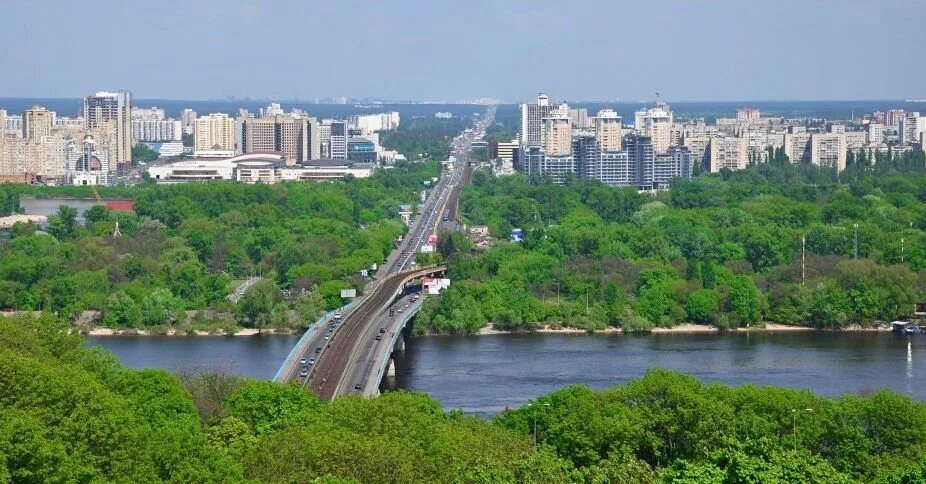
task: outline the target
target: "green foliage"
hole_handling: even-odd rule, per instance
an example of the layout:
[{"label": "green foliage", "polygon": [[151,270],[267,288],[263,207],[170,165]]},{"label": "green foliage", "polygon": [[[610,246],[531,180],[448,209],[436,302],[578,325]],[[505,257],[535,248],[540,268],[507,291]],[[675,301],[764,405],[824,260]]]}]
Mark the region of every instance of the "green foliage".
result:
[{"label": "green foliage", "polygon": [[[437,303],[426,304],[416,323],[417,331],[473,332],[490,323],[500,329],[532,329],[540,325],[600,328],[617,325],[628,331],[645,331],[655,326],[671,326],[684,321],[733,328],[768,322],[836,328],[851,324],[867,325],[909,316],[916,302],[926,301],[926,233],[920,227],[926,211],[926,175],[905,160],[894,167],[854,172],[851,179],[830,169],[774,162],[722,174],[704,174],[690,181],[678,181],[669,192],[652,196],[574,179],[561,186],[520,175],[495,177],[487,170],[477,171],[459,202],[466,223],[487,225],[495,238],[506,241],[512,228],[523,229],[526,240],[517,246],[500,242],[482,252],[458,251],[448,259],[453,283]],[[802,238],[806,238],[804,280],[801,272]],[[611,295],[616,287],[624,294],[616,308]],[[856,223],[860,259],[854,260]]]},{"label": "green foliage", "polygon": [[[80,316],[85,309],[103,312],[106,324],[124,327],[158,327],[182,324],[187,320],[182,310],[205,310],[233,326],[235,315],[245,325],[290,325],[289,311],[295,308],[295,300],[277,301],[262,320],[256,310],[237,311],[228,300],[231,280],[262,274],[295,297],[311,290],[325,299],[321,309],[341,306],[340,288],[362,288],[361,270],[382,263],[406,228],[399,222],[398,206],[418,199],[423,181],[438,174],[435,163],[400,163],[392,169],[380,171],[369,178],[325,183],[286,183],[274,186],[225,183],[170,185],[145,184],[101,188],[103,196],[134,199],[135,213],[112,211],[99,204],[88,209],[81,224],[74,209],[63,205],[50,219],[44,235],[32,224],[18,224],[12,231],[10,241],[0,241],[0,305],[18,310],[49,310],[68,317]],[[18,200],[20,195],[90,198],[87,187],[52,187],[0,185],[0,200]],[[112,237],[117,222],[122,236]]]},{"label": "green foliage", "polygon": [[159,156],[158,152],[150,148],[147,144],[140,143],[132,146],[131,154],[133,163],[148,163],[157,159]]},{"label": "green foliage", "polygon": [[[444,412],[438,402],[423,394],[392,392],[370,400],[350,395],[325,404],[303,387],[204,374],[174,376],[162,370],[130,370],[101,348],[86,349],[84,338],[68,333],[68,322],[48,316],[0,318],[0,437],[0,476],[14,482],[98,481],[103,482],[583,482],[861,482],[892,483],[921,482],[926,474],[926,408],[924,404],[883,390],[866,397],[820,398],[807,391],[770,387],[705,384],[692,377],[662,370],[650,370],[642,379],[596,392],[582,385],[564,388],[486,421],[454,411]],[[649,284],[667,275],[646,273]]]}]

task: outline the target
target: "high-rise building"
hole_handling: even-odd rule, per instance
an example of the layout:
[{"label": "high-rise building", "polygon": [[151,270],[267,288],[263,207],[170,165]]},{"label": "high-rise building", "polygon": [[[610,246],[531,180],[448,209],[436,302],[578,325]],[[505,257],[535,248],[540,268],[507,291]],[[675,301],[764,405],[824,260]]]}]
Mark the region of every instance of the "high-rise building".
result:
[{"label": "high-rise building", "polygon": [[810,163],[812,158],[811,141],[811,134],[802,129],[789,129],[789,132],[785,133],[783,139],[783,149],[790,162],[795,164],[802,163]]},{"label": "high-rise building", "polygon": [[177,141],[181,140],[183,134],[181,121],[172,119],[149,119],[132,119],[132,125],[133,141],[140,141],[156,142],[160,141]]},{"label": "high-rise building", "polygon": [[926,117],[922,117],[919,112],[907,112],[900,122],[898,129],[901,144],[911,145],[919,142],[920,133],[926,131]]},{"label": "high-rise building", "polygon": [[902,120],[905,116],[905,111],[901,109],[889,109],[884,114],[884,123],[887,127],[894,128],[898,128]]},{"label": "high-rise building", "polygon": [[761,116],[759,108],[741,108],[737,110],[736,120],[741,121],[748,122],[753,121],[757,121]]},{"label": "high-rise building", "polygon": [[591,127],[590,120],[588,116],[588,110],[585,108],[577,108],[575,109],[570,109],[569,112],[571,124],[576,128],[583,129]]},{"label": "high-rise building", "polygon": [[329,151],[330,158],[335,159],[347,159],[347,150],[348,128],[346,121],[331,121],[330,126]]},{"label": "high-rise building", "polygon": [[684,136],[682,139],[682,146],[688,148],[690,153],[692,165],[697,167],[702,170],[710,170],[711,164],[711,154],[710,149],[711,137],[705,136]]},{"label": "high-rise building", "polygon": [[520,113],[519,140],[522,147],[531,146],[540,146],[541,142],[543,119],[549,115],[553,108],[550,104],[548,94],[541,92],[535,104],[526,103],[520,105]]},{"label": "high-rise building", "polygon": [[835,167],[838,171],[845,170],[847,150],[846,137],[844,133],[813,133],[811,136],[811,163],[818,166],[824,166]]},{"label": "high-rise building", "polygon": [[513,140],[506,142],[501,142],[496,140],[492,140],[488,142],[489,159],[498,159],[507,162],[513,162],[518,150],[518,144],[517,140]]},{"label": "high-rise building", "polygon": [[[129,91],[121,90],[117,92],[110,92],[102,91],[84,98],[83,111],[85,126],[88,131],[106,126],[104,135],[110,138],[108,145],[109,161],[108,165],[112,168],[128,165],[131,161],[131,150],[133,145],[131,119],[131,101],[132,97]],[[98,146],[103,141],[99,139],[94,139],[94,145]]]},{"label": "high-rise building", "polygon": [[715,137],[710,140],[710,172],[718,172],[725,168],[733,170],[745,169],[747,165],[747,139],[738,137]]},{"label": "high-rise building", "polygon": [[651,108],[638,110],[635,114],[635,129],[643,136],[651,138],[653,147],[656,153],[663,153],[667,151],[672,142],[673,114],[669,106],[662,101],[658,92],[655,106]]},{"label": "high-rise building", "polygon": [[28,139],[40,139],[41,137],[50,135],[54,124],[55,113],[37,105],[35,105],[23,113],[22,133],[23,138]]},{"label": "high-rise building", "polygon": [[543,118],[542,141],[543,152],[548,156],[567,156],[571,155],[572,143],[572,129],[569,114],[565,109],[556,109],[547,116]]},{"label": "high-rise building", "polygon": [[196,152],[215,151],[236,151],[236,147],[235,124],[234,120],[224,113],[215,113],[194,119],[194,155]]},{"label": "high-rise building", "polygon": [[575,158],[577,174],[580,179],[592,179],[597,170],[599,158],[598,142],[593,134],[586,132],[578,132],[572,139],[572,154]]},{"label": "high-rise building", "polygon": [[611,109],[603,109],[599,111],[594,119],[595,135],[598,145],[599,150],[604,151],[620,151],[622,148],[622,122],[621,118],[616,112]]},{"label": "high-rise building", "polygon": [[[307,118],[282,115],[275,115],[271,117],[247,118],[242,119],[242,153],[269,152],[281,153],[286,156],[286,163],[291,166],[309,159],[311,142],[309,126],[311,121]],[[346,139],[345,142],[345,154],[346,159]]]},{"label": "high-rise building", "polygon": [[148,108],[132,107],[131,114],[133,120],[163,120],[167,117],[163,108],[154,107]]},{"label": "high-rise building", "polygon": [[189,108],[185,108],[181,115],[181,121],[183,128],[185,134],[193,134],[195,128],[194,124],[197,117],[197,113],[193,110]]},{"label": "high-rise building", "polygon": [[884,143],[884,125],[879,123],[869,123],[867,126],[867,143],[870,145],[879,145]]},{"label": "high-rise building", "polygon": [[640,189],[653,189],[652,185],[655,159],[655,153],[653,147],[653,142],[650,137],[638,135],[627,136],[624,145],[629,159],[634,169],[634,184]]}]

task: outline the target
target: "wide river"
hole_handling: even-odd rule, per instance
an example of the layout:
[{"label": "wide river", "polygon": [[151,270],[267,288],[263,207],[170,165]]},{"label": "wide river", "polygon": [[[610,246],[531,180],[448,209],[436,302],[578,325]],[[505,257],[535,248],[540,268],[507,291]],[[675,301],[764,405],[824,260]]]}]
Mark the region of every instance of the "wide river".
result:
[{"label": "wide river", "polygon": [[[729,334],[596,335],[536,334],[413,338],[397,362],[397,375],[384,386],[427,392],[449,409],[454,408],[486,417],[556,389],[573,384],[585,384],[593,388],[604,388],[638,378],[650,368],[658,367],[688,373],[704,381],[734,384],[749,383],[809,389],[823,395],[866,392],[885,387],[920,400],[926,400],[926,335],[906,337],[886,333],[756,332]],[[126,365],[137,368],[194,369],[217,369],[257,378],[271,379],[298,336],[228,337],[90,337],[90,344],[106,346]]]}]

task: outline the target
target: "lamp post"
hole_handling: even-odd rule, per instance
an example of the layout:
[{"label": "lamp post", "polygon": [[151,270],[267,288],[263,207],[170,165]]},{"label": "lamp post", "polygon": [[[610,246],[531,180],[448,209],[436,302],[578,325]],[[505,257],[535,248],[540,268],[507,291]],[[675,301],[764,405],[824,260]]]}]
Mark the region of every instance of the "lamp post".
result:
[{"label": "lamp post", "polygon": [[[537,442],[537,405],[531,404],[529,402],[528,406],[533,406],[533,443],[536,448]],[[552,406],[548,403],[543,403],[542,406],[547,407]]]},{"label": "lamp post", "polygon": [[800,411],[811,412],[814,410],[811,408],[807,408],[803,409],[791,409],[792,415],[792,424],[793,444],[793,448],[796,452],[797,446],[797,439],[796,424],[797,412]]},{"label": "lamp post", "polygon": [[806,236],[802,236],[802,263],[801,267],[802,281],[802,285],[804,285],[805,281],[805,250]]}]

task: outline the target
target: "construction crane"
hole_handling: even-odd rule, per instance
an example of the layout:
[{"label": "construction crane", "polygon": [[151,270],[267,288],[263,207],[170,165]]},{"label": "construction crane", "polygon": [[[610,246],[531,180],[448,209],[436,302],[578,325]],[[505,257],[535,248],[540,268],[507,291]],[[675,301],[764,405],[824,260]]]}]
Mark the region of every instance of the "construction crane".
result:
[{"label": "construction crane", "polygon": [[89,186],[97,202],[103,203],[105,204],[100,194],[95,185],[91,184]]}]

